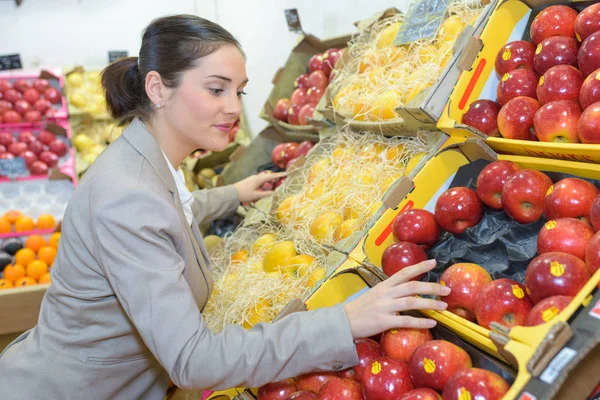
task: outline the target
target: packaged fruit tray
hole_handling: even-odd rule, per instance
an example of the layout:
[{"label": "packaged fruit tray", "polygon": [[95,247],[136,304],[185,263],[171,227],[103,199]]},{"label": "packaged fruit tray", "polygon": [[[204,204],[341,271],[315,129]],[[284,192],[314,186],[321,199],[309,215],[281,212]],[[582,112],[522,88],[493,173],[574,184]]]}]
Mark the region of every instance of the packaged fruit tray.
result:
[{"label": "packaged fruit tray", "polygon": [[31,127],[0,127],[0,160],[6,160],[0,162],[0,182],[19,181],[37,179],[47,179],[53,170],[57,170],[73,179],[75,178],[75,153],[70,144],[71,131],[67,120],[46,123],[45,126]]},{"label": "packaged fruit tray", "polygon": [[53,121],[57,119],[64,119],[68,117],[67,104],[63,91],[64,83],[61,70],[55,69],[50,71],[43,70],[39,73],[18,73],[12,72],[0,73],[0,126],[11,127],[29,127],[37,125],[44,121]]},{"label": "packaged fruit tray", "polygon": [[[595,104],[600,98],[597,93],[600,59],[600,47],[595,45],[600,34],[599,13],[600,5],[595,2],[538,1],[533,3],[516,0],[507,0],[499,4],[473,48],[472,67],[462,74],[438,123],[438,128],[450,134],[466,137],[473,136],[485,139],[487,144],[499,153],[587,162],[600,163],[600,138],[597,134],[600,106]],[[556,25],[548,22],[552,20],[559,21]]]},{"label": "packaged fruit tray", "polygon": [[101,70],[86,71],[82,66],[77,66],[65,74],[66,76],[66,91],[69,115],[72,116],[80,116],[88,112],[94,119],[110,120],[107,110],[105,98],[101,83]]}]

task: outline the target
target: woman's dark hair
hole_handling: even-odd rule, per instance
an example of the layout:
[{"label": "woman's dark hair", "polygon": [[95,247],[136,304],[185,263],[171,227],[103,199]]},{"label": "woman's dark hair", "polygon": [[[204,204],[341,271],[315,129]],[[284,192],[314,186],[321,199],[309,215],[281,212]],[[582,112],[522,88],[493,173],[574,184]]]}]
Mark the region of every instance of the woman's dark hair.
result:
[{"label": "woman's dark hair", "polygon": [[196,60],[212,53],[224,45],[234,45],[242,52],[239,42],[226,30],[217,24],[194,15],[175,15],[156,19],[144,31],[139,57],[129,57],[117,60],[104,69],[102,73],[102,85],[105,92],[107,107],[110,113],[120,126],[128,124],[136,117],[147,119],[152,113],[154,108],[145,91],[145,78],[148,72],[155,71],[159,73],[166,87],[178,87],[183,72],[194,67]]}]

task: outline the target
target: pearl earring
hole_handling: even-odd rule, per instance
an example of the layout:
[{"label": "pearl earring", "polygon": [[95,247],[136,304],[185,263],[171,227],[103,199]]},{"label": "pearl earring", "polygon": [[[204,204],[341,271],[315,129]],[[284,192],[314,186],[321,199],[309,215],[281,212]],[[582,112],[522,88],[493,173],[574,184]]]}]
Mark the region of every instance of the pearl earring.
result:
[{"label": "pearl earring", "polygon": [[154,106],[157,108],[161,108],[161,104],[158,103]]}]

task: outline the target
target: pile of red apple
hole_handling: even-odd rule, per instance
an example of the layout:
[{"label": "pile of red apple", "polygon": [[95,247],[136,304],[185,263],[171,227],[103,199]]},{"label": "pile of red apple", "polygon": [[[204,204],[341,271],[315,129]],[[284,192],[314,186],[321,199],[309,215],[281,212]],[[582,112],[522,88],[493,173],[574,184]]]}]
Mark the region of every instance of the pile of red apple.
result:
[{"label": "pile of red apple", "polygon": [[360,339],[355,342],[359,364],[352,368],[338,373],[332,372],[320,372],[301,375],[293,379],[289,379],[265,385],[259,389],[258,400],[440,400],[478,399],[499,400],[511,387],[505,380],[495,373],[481,368],[474,368],[469,354],[462,348],[448,341],[442,340],[434,340],[432,333],[427,329],[393,329],[382,334],[380,343],[370,339]]},{"label": "pile of red apple", "polygon": [[[271,158],[274,165],[281,170],[289,170],[295,161],[301,156],[306,157],[310,151],[314,146],[313,142],[307,140],[300,143],[295,142],[279,143],[272,151]],[[270,191],[275,189],[281,185],[285,181],[286,177],[282,177],[277,180],[264,183],[261,187],[261,190],[266,191]],[[271,172],[273,172],[269,170],[259,172],[259,175]]]},{"label": "pile of red apple", "polygon": [[16,135],[10,132],[0,132],[0,159],[12,159],[16,157],[20,157],[24,158],[26,166],[32,175],[47,175],[49,169],[57,166],[59,159],[67,154],[68,148],[66,142],[57,138],[54,134],[48,131],[42,130],[36,134],[30,131],[23,131]]},{"label": "pile of red apple", "polygon": [[600,143],[600,4],[593,4],[579,13],[572,8],[562,5],[550,6],[539,13],[532,23],[530,33],[533,42],[521,40],[506,44],[497,54],[495,66],[496,72],[501,78],[497,88],[497,101],[483,99],[473,102],[462,118],[462,123],[470,126],[489,136],[501,136],[507,139],[528,140],[547,142],[586,143]]},{"label": "pile of red apple", "polygon": [[308,73],[303,73],[295,80],[294,85],[295,90],[291,94],[290,98],[282,98],[277,102],[272,114],[273,118],[294,125],[310,125],[309,119],[313,116],[316,106],[323,95],[329,83],[333,78],[333,69],[342,52],[340,49],[332,48],[324,52],[316,54],[310,58],[308,66]]},{"label": "pile of red apple", "polygon": [[0,79],[0,123],[10,124],[19,123],[33,123],[42,121],[43,117],[49,118],[54,117],[55,111],[51,104],[60,104],[62,100],[60,91],[50,85],[46,79],[33,79],[35,80],[24,79],[16,80],[13,85],[10,80]]},{"label": "pile of red apple", "polygon": [[478,175],[475,191],[466,187],[454,187],[443,193],[437,200],[434,214],[422,209],[407,210],[396,217],[392,226],[396,242],[385,250],[382,257],[382,270],[389,276],[404,268],[428,259],[425,250],[437,243],[441,229],[457,235],[478,224],[483,215],[483,204],[491,209],[504,212],[517,222],[524,224],[536,222],[544,216],[547,221],[537,236],[537,257],[530,261],[525,274],[525,286],[514,280],[505,278],[493,280],[489,273],[479,265],[466,263],[456,264],[445,270],[438,281],[453,290],[444,300],[448,303],[448,311],[488,328],[493,321],[509,327],[520,325],[532,326],[546,322],[558,314],[583,287],[600,267],[600,191],[590,182],[577,178],[565,178],[554,184],[546,174],[536,170],[522,169],[515,163],[501,160],[490,163]]}]

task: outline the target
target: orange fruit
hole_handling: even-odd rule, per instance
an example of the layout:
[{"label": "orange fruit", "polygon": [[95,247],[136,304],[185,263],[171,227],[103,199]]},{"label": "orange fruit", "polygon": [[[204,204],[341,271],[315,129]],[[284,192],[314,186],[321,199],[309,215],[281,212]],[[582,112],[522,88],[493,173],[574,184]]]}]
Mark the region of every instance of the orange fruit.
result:
[{"label": "orange fruit", "polygon": [[50,246],[44,246],[39,250],[38,255],[39,260],[44,261],[48,266],[52,266],[53,263],[57,253],[57,251],[54,247]]},{"label": "orange fruit", "polygon": [[15,263],[24,266],[25,268],[28,264],[36,259],[36,255],[34,251],[28,248],[25,248],[18,250],[16,254],[15,255]]},{"label": "orange fruit", "polygon": [[15,222],[15,231],[18,232],[23,232],[30,231],[35,229],[35,224],[32,218],[24,216],[20,218]]},{"label": "orange fruit", "polygon": [[5,289],[13,288],[13,283],[10,281],[4,279],[0,279],[0,290]]},{"label": "orange fruit", "polygon": [[41,284],[49,283],[53,282],[51,280],[51,275],[48,271],[47,273],[43,274],[40,278],[38,282]]},{"label": "orange fruit", "polygon": [[37,225],[38,229],[52,229],[56,227],[56,222],[53,216],[49,214],[41,214],[37,221]]},{"label": "orange fruit", "polygon": [[61,233],[59,232],[57,232],[52,234],[48,241],[48,245],[58,249],[59,239],[60,241]]},{"label": "orange fruit", "polygon": [[22,265],[18,264],[12,265],[10,264],[5,267],[4,272],[4,279],[14,283],[15,282],[19,279],[25,277],[26,273],[25,269]]},{"label": "orange fruit", "polygon": [[3,215],[3,218],[14,224],[17,220],[23,216],[21,212],[16,210],[10,210]]},{"label": "orange fruit", "polygon": [[44,237],[40,235],[32,235],[27,238],[25,243],[25,247],[30,249],[37,253],[41,248],[47,245],[47,243]]},{"label": "orange fruit", "polygon": [[23,277],[25,278],[21,278],[15,282],[14,287],[20,287],[36,285],[37,283],[38,282],[34,279],[29,277]]},{"label": "orange fruit", "polygon": [[4,218],[0,218],[0,233],[10,233],[12,230],[12,224],[8,220]]},{"label": "orange fruit", "polygon": [[240,263],[248,261],[249,255],[249,253],[246,249],[235,252],[232,256],[231,259],[232,262],[236,262]]},{"label": "orange fruit", "polygon": [[28,265],[26,269],[27,273],[27,276],[36,280],[36,281],[41,278],[44,274],[48,272],[48,264],[41,260],[34,260]]}]

